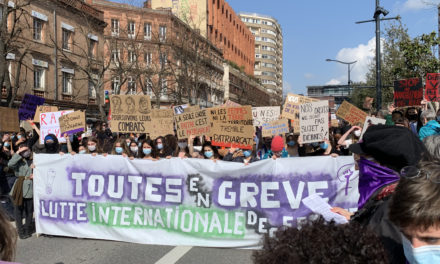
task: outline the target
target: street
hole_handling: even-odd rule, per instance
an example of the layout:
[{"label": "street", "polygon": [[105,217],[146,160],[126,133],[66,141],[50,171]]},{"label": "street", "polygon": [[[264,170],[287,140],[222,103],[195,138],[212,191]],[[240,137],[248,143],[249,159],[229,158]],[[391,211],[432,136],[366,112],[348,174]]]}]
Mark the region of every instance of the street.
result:
[{"label": "street", "polygon": [[252,263],[251,258],[252,250],[209,248],[187,247],[178,247],[151,245],[147,245],[110,241],[82,239],[63,237],[51,237],[41,236],[37,238],[35,234],[31,238],[24,240],[19,239],[17,244],[16,261],[23,264],[74,264],[85,263],[102,264],[115,263],[170,264],[174,263],[183,264],[195,264],[199,263],[220,264],[245,264]]}]

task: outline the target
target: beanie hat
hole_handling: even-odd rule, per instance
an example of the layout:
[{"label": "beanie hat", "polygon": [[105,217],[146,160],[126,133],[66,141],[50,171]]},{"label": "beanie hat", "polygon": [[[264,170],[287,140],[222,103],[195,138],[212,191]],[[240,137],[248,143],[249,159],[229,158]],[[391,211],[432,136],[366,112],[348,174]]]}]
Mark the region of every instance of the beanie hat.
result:
[{"label": "beanie hat", "polygon": [[284,146],[284,141],[282,137],[280,136],[275,136],[272,140],[271,146],[271,150],[274,152],[278,152],[283,150]]}]

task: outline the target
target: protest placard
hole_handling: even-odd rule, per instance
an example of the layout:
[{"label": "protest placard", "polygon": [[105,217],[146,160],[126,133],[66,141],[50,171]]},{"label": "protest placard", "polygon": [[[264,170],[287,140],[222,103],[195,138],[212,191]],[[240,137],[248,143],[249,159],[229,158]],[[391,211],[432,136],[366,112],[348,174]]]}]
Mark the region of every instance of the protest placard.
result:
[{"label": "protest placard", "polygon": [[16,109],[5,107],[0,107],[0,131],[3,132],[19,132],[19,120],[18,109]]},{"label": "protest placard", "polygon": [[241,105],[228,99],[221,107],[240,107]]},{"label": "protest placard", "polygon": [[243,106],[241,107],[223,107],[209,108],[209,113],[212,123],[211,133],[212,143],[215,146],[233,147],[245,149],[252,149],[254,141],[253,138],[254,131],[252,115],[252,106]]},{"label": "protest placard", "polygon": [[336,114],[339,118],[343,119],[349,123],[354,126],[354,125],[362,127],[365,121],[366,116],[367,118],[367,113],[366,113],[360,109],[346,101],[343,101],[343,102],[339,107],[336,113]]},{"label": "protest placard", "polygon": [[275,106],[271,107],[253,107],[252,109],[253,123],[254,126],[261,126],[265,123],[270,123],[268,122],[277,120],[280,116],[280,107],[278,106]]},{"label": "protest placard", "polygon": [[84,131],[86,125],[85,122],[85,113],[81,111],[75,111],[75,112],[64,115],[60,117],[59,118],[61,133],[62,137],[66,133],[70,135],[79,132]]},{"label": "protest placard", "polygon": [[318,101],[319,100],[308,97],[289,93],[286,98],[286,100],[282,110],[281,115],[282,118],[286,118],[292,120],[292,125],[294,129],[294,133],[298,134],[300,130],[299,119],[299,107],[301,104]]},{"label": "protest placard", "polygon": [[164,136],[170,134],[174,135],[174,120],[173,115],[174,117],[173,109],[152,109],[152,120],[151,124],[149,124],[147,131],[147,132],[151,139],[154,139],[160,136]]},{"label": "protest placard", "polygon": [[270,121],[267,123],[263,123],[262,126],[262,136],[265,137],[269,137],[287,133],[289,133],[289,129],[288,120],[286,119],[281,119],[279,120]]},{"label": "protest placard", "polygon": [[59,118],[64,115],[74,112],[73,110],[66,110],[64,111],[41,113],[40,116],[40,143],[44,145],[44,138],[49,134],[54,134],[57,138],[60,143],[66,143],[65,138],[61,135],[61,131],[60,127]]},{"label": "protest placard", "polygon": [[19,120],[23,120],[34,119],[34,117],[36,110],[37,106],[42,105],[44,104],[45,98],[40,97],[29,94],[25,94],[22,100],[22,102],[18,110]]},{"label": "protest placard", "polygon": [[440,87],[439,89],[440,83],[440,73],[428,73],[426,79],[425,99],[425,100],[433,102],[439,102],[440,100]]},{"label": "protest placard", "polygon": [[386,122],[386,120],[384,119],[368,116],[367,116],[363,127],[360,139],[362,139],[364,134],[369,127],[375,125],[381,124],[385,124]]},{"label": "protest placard", "polygon": [[147,133],[148,127],[151,126],[151,108],[150,97],[147,95],[110,95],[111,115],[111,128],[113,132],[128,133]]},{"label": "protest placard", "polygon": [[210,117],[207,112],[207,110],[198,110],[200,111],[189,112],[178,115],[177,114],[174,118],[176,125],[177,135],[179,139],[186,139],[191,135],[195,136],[210,135],[211,124]]},{"label": "protest placard", "polygon": [[421,101],[423,100],[423,87],[421,78],[412,78],[410,79],[400,80],[394,82],[394,104],[396,107],[415,106],[421,105]]},{"label": "protest placard", "polygon": [[39,123],[40,119],[40,114],[43,113],[52,112],[56,112],[58,111],[58,107],[54,106],[42,105],[38,106],[37,105],[36,111],[35,113],[33,122],[35,123]]},{"label": "protest placard", "polygon": [[172,158],[155,161],[140,159],[131,160],[118,155],[99,156],[81,155],[34,154],[34,187],[35,221],[37,233],[61,236],[82,237],[147,244],[242,248],[259,246],[265,234],[280,228],[287,223],[295,227],[302,223],[312,212],[301,202],[304,198],[317,193],[329,203],[331,207],[341,207],[347,210],[357,209],[359,197],[358,184],[359,175],[352,156],[328,157],[283,158],[274,162],[270,160],[256,162],[244,167],[243,163],[229,162],[213,162],[209,160]]},{"label": "protest placard", "polygon": [[329,105],[327,100],[317,102],[307,103],[300,105],[300,136],[302,140],[302,143],[310,143],[324,141],[325,139],[329,139]]}]

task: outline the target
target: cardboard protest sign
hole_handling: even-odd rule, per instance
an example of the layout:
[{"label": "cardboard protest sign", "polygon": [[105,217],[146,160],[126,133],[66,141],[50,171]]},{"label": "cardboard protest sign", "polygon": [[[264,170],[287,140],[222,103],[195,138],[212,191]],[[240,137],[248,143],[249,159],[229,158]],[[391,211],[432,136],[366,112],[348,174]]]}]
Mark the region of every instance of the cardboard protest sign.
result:
[{"label": "cardboard protest sign", "polygon": [[280,115],[280,107],[278,106],[275,106],[271,107],[253,107],[252,110],[253,122],[253,126],[261,126],[265,123],[269,123],[271,121],[279,120],[278,119]]},{"label": "cardboard protest sign", "polygon": [[241,105],[228,99],[221,107],[240,107]]},{"label": "cardboard protest sign", "polygon": [[66,133],[70,135],[79,132],[84,131],[86,125],[85,122],[85,113],[81,111],[75,111],[75,112],[64,115],[60,117],[59,118],[61,133],[62,137]]},{"label": "cardboard protest sign", "polygon": [[343,119],[352,125],[354,125],[362,127],[364,123],[367,116],[367,113],[366,113],[360,109],[344,100],[343,102],[339,107],[336,113],[336,115],[342,119]]},{"label": "cardboard protest sign", "polygon": [[40,119],[40,114],[43,113],[52,112],[56,112],[58,111],[58,107],[54,106],[41,105],[37,107],[34,118],[33,122],[35,123],[39,123]]},{"label": "cardboard protest sign", "polygon": [[422,80],[419,78],[413,78],[409,79],[401,80],[394,82],[394,105],[397,107],[414,106],[421,105],[421,101],[423,100],[423,91]]},{"label": "cardboard protest sign", "polygon": [[151,106],[150,97],[147,95],[110,95],[111,117],[111,128],[113,132],[128,133],[147,133],[148,126],[152,125],[151,124]]},{"label": "cardboard protest sign", "polygon": [[174,117],[173,109],[152,109],[152,121],[149,125],[147,130],[149,135],[151,139],[154,139],[160,136],[164,136],[170,134],[174,135],[174,122],[173,115]]},{"label": "cardboard protest sign", "polygon": [[299,107],[301,104],[318,101],[319,100],[308,97],[289,93],[286,98],[286,100],[281,113],[281,117],[284,118],[291,119],[292,121],[292,125],[294,129],[294,133],[299,133],[300,129],[299,122]]},{"label": "cardboard protest sign", "polygon": [[18,109],[16,109],[5,107],[0,107],[0,132],[19,132],[19,120]]},{"label": "cardboard protest sign", "polygon": [[18,112],[19,116],[19,120],[23,120],[34,119],[34,117],[36,110],[37,106],[42,105],[44,104],[45,98],[40,97],[29,94],[25,94],[25,95],[22,100],[22,102],[19,108]]},{"label": "cardboard protest sign", "polygon": [[325,139],[329,139],[329,109],[328,100],[315,102],[303,104],[300,107],[300,136],[303,143],[310,143],[324,141]]},{"label": "cardboard protest sign", "polygon": [[440,100],[440,87],[439,89],[440,83],[440,73],[428,73],[426,79],[425,99],[425,100],[433,102],[439,102]]},{"label": "cardboard protest sign", "polygon": [[367,129],[371,126],[381,124],[385,124],[386,122],[386,120],[384,119],[368,116],[367,117],[364,124],[361,135],[360,139],[362,139],[363,136]]},{"label": "cardboard protest sign", "polygon": [[206,110],[200,110],[198,111],[190,112],[177,115],[174,118],[176,125],[177,135],[179,139],[186,139],[191,135],[195,136],[210,135],[211,124],[210,117]]},{"label": "cardboard protest sign", "polygon": [[211,133],[212,139],[211,143],[215,146],[233,147],[245,149],[252,149],[254,142],[253,138],[254,132],[252,113],[252,106],[244,106],[240,107],[226,107],[208,108],[212,123]]},{"label": "cardboard protest sign", "polygon": [[41,113],[40,116],[40,143],[44,145],[44,138],[49,134],[54,134],[57,138],[60,143],[64,143],[66,142],[64,137],[62,136],[60,127],[59,118],[64,115],[74,112],[73,110],[66,110],[64,111]]},{"label": "cardboard protest sign", "polygon": [[200,110],[200,106],[198,105],[191,106],[188,104],[183,104],[185,105],[181,105],[175,106],[173,107],[174,115],[179,115],[187,112],[191,112],[195,111]]},{"label": "cardboard protest sign", "polygon": [[265,137],[269,137],[287,133],[289,133],[289,129],[288,120],[286,119],[279,119],[281,120],[277,120],[271,121],[267,123],[262,124],[262,136]]}]

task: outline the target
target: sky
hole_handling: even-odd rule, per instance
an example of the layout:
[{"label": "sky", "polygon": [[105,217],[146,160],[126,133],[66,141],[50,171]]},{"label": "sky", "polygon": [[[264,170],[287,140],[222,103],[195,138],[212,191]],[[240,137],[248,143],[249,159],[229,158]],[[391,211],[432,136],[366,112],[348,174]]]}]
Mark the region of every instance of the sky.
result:
[{"label": "sky", "polygon": [[[347,62],[358,61],[352,66],[351,77],[352,82],[365,81],[365,76],[370,62],[374,60],[375,46],[375,23],[355,24],[356,21],[368,20],[373,19],[375,7],[375,0],[282,0],[226,0],[236,12],[254,12],[271,16],[277,19],[282,28],[284,43],[284,70],[283,75],[284,93],[307,94],[306,86],[315,85],[338,84],[346,84],[348,80],[347,73],[347,66],[339,63],[324,61],[328,59],[335,59]],[[411,37],[438,30],[438,14],[436,6],[440,0],[403,0],[399,1],[383,0],[379,4],[390,12],[386,17],[394,17],[398,15],[402,17],[402,23],[406,26]],[[382,31],[389,22],[381,22]]]}]

